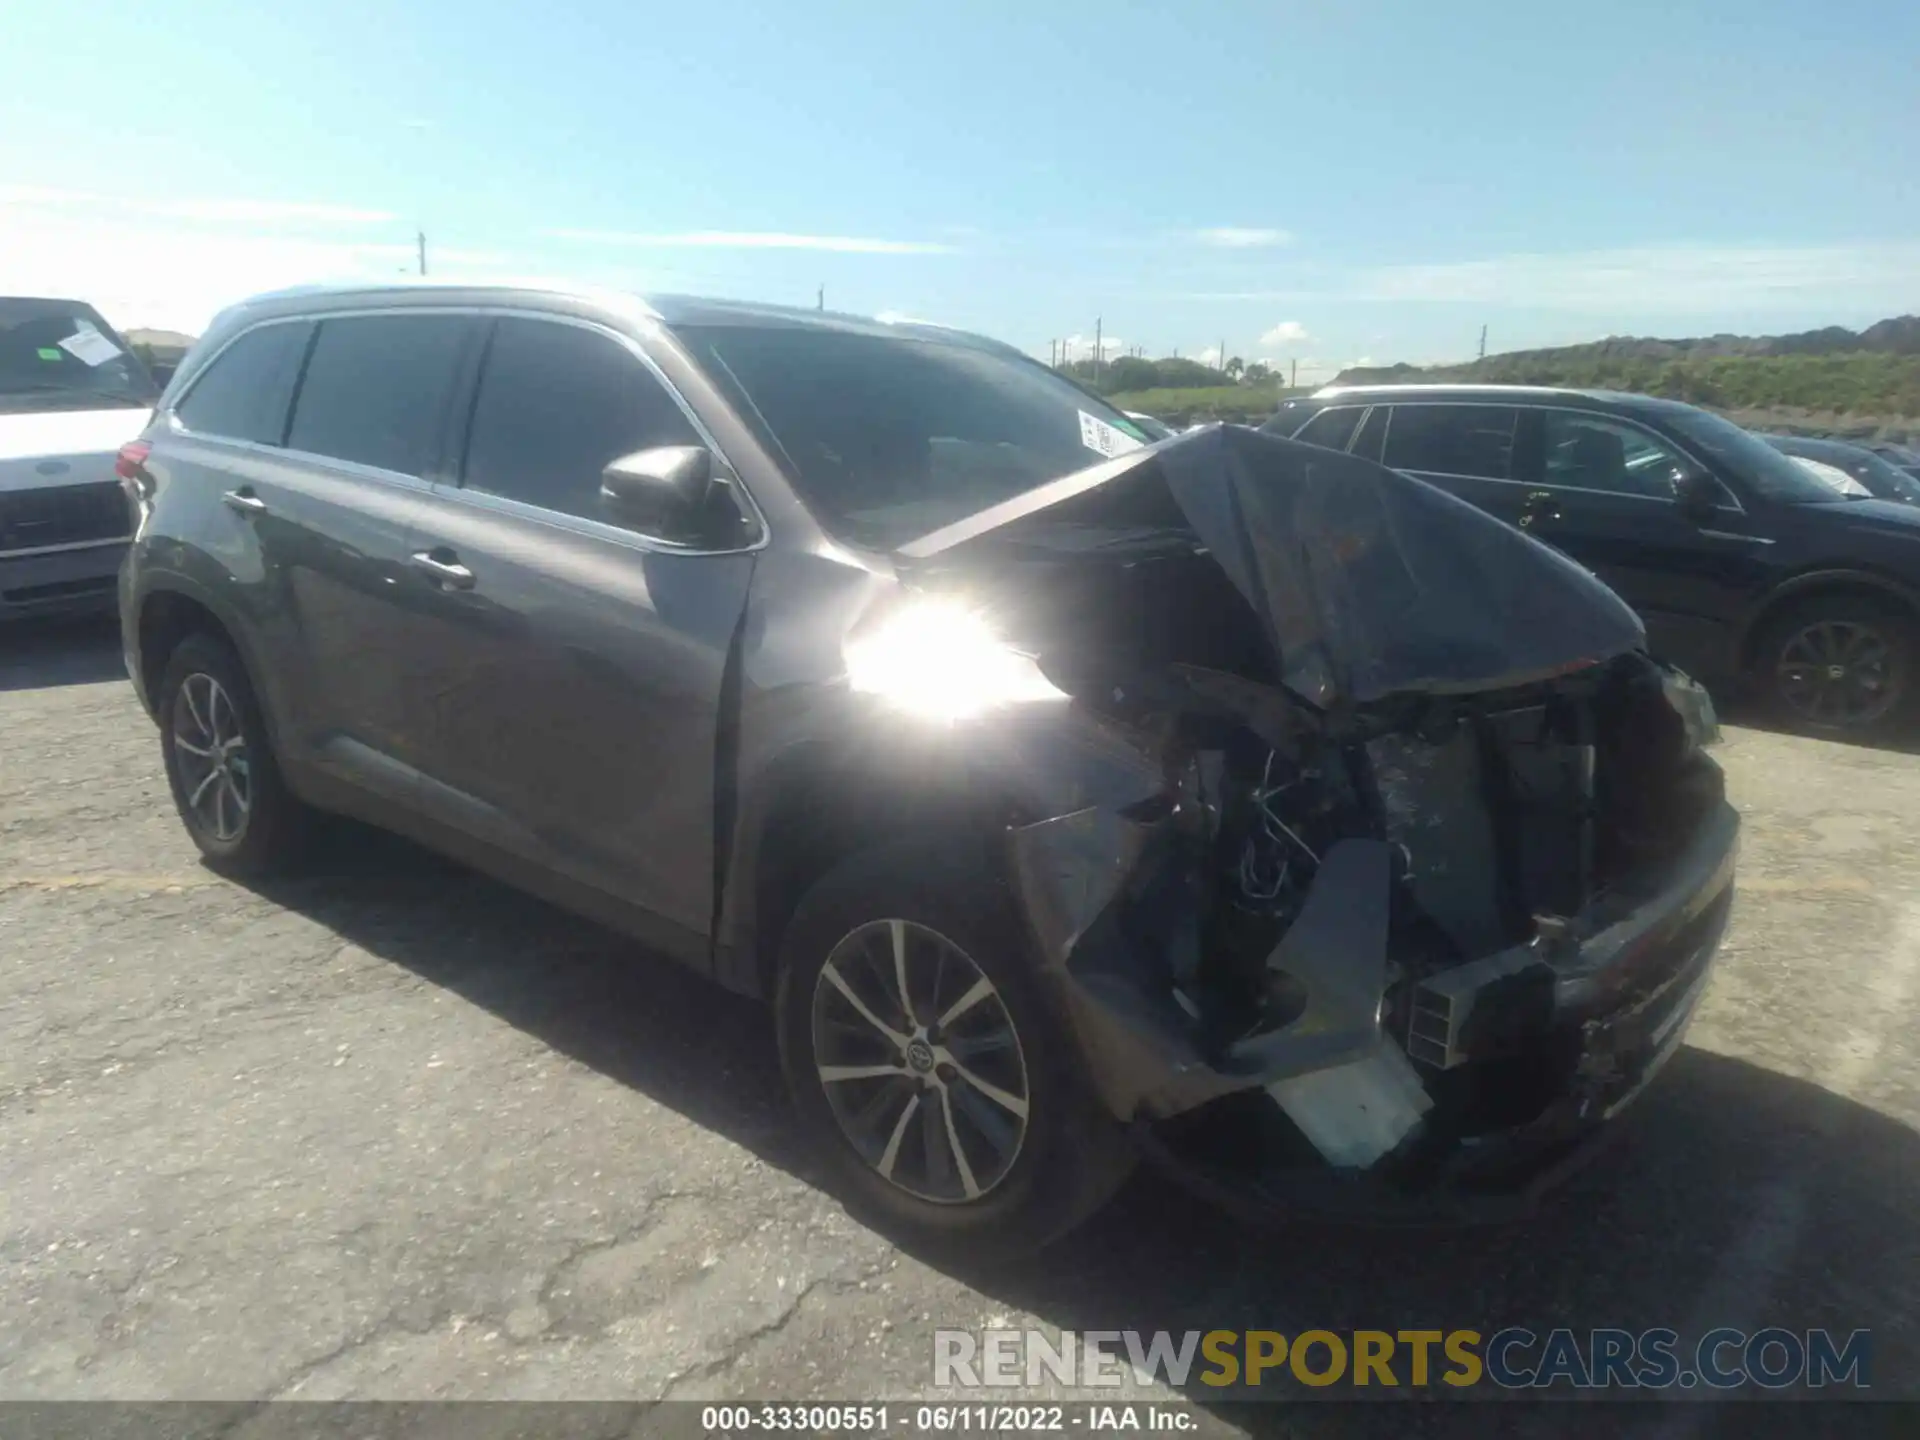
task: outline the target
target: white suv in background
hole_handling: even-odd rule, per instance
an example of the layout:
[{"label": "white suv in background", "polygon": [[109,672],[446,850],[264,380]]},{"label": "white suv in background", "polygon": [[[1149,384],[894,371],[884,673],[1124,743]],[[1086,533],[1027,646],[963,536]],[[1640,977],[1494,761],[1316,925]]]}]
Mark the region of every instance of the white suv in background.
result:
[{"label": "white suv in background", "polygon": [[50,613],[113,609],[117,571],[133,529],[129,501],[115,471],[119,446],[143,431],[159,389],[129,346],[90,305],[71,300],[0,296],[0,621]]}]

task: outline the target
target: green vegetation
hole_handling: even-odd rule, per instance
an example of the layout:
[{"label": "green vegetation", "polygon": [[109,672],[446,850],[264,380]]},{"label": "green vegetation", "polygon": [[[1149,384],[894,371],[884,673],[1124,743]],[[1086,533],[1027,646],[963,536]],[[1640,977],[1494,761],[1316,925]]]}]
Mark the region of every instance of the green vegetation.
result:
[{"label": "green vegetation", "polygon": [[1170,424],[1185,424],[1216,419],[1245,423],[1265,419],[1277,408],[1279,392],[1270,384],[1241,386],[1231,385],[1188,388],[1157,388],[1116,393],[1105,396],[1110,403],[1123,410],[1149,414]]},{"label": "green vegetation", "polygon": [[1920,355],[1855,354],[1755,356],[1665,360],[1610,358],[1552,361],[1519,356],[1497,356],[1471,364],[1421,372],[1420,378],[1613,389],[1663,396],[1722,409],[1796,408],[1821,413],[1920,417]]},{"label": "green vegetation", "polygon": [[1456,381],[1600,388],[1658,395],[1734,412],[1780,412],[1891,419],[1920,417],[1920,316],[1884,320],[1858,333],[1838,327],[1782,336],[1722,336],[1677,340],[1614,338],[1582,345],[1495,355],[1473,363],[1425,368],[1402,365],[1344,371],[1338,383],[1406,383]]},{"label": "green vegetation", "polygon": [[1139,356],[1121,356],[1096,367],[1091,360],[1076,361],[1057,367],[1060,372],[1124,410],[1142,412],[1177,426],[1212,419],[1254,423],[1271,415],[1284,391],[1279,385],[1279,376],[1263,363],[1246,364],[1240,357],[1229,358],[1224,367],[1216,368],[1188,358],[1170,357],[1154,360]]}]

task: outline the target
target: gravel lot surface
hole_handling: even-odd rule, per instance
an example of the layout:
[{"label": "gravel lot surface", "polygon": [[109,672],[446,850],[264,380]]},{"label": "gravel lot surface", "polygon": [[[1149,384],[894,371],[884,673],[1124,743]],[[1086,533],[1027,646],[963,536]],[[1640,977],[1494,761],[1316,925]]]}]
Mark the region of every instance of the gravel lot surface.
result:
[{"label": "gravel lot surface", "polygon": [[[928,1265],[856,1224],[816,1186],[790,1138],[764,1014],[615,937],[397,842],[344,827],[311,874],[256,892],[203,870],[168,804],[155,735],[123,679],[111,631],[86,625],[0,637],[0,1398],[903,1398],[930,1392],[933,1328],[994,1323],[1101,1329],[1577,1326],[1873,1329],[1876,1391],[1919,1397],[1915,1315],[1920,1306],[1920,1059],[1914,1036],[1920,952],[1920,757],[1730,728],[1722,754],[1748,827],[1736,919],[1690,1043],[1634,1114],[1620,1144],[1524,1228],[1434,1235],[1298,1227],[1251,1234],[1147,1177],[1083,1234],[1014,1273]],[[1347,1434],[1356,1406],[1290,1409],[1287,1429]]]}]

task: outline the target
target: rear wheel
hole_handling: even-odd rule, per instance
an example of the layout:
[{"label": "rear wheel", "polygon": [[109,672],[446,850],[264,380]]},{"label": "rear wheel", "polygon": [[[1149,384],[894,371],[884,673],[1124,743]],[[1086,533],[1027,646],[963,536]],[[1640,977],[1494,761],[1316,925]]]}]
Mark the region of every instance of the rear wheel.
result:
[{"label": "rear wheel", "polygon": [[1776,720],[1805,734],[1875,737],[1896,728],[1910,716],[1914,700],[1915,632],[1911,618],[1869,597],[1849,595],[1814,598],[1796,606],[1768,626],[1758,651],[1757,677]]},{"label": "rear wheel", "polygon": [[778,1011],[783,1068],[808,1137],[832,1167],[849,1204],[868,1218],[921,1243],[1007,1256],[1038,1248],[1087,1216],[1113,1193],[1131,1165],[1119,1124],[1097,1107],[1069,1056],[1066,1038],[1042,999],[1010,895],[980,865],[944,846],[910,844],[860,853],[834,869],[804,897],[783,939]]},{"label": "rear wheel", "polygon": [[188,636],[170,656],[159,688],[158,707],[165,767],[178,812],[195,844],[212,865],[234,874],[261,873],[279,867],[295,853],[307,828],[309,813],[284,785],[245,668],[229,644],[205,633]]}]

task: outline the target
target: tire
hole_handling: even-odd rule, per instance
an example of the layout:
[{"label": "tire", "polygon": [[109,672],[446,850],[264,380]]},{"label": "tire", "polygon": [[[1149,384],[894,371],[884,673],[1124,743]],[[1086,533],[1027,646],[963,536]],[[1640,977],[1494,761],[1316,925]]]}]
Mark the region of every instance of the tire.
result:
[{"label": "tire", "polygon": [[1888,604],[1855,593],[1812,598],[1791,607],[1766,625],[1756,649],[1753,683],[1774,723],[1805,735],[1858,739],[1883,738],[1905,727],[1914,715],[1920,653],[1913,618]]},{"label": "tire", "polygon": [[251,683],[242,662],[227,641],[199,632],[184,639],[170,657],[163,672],[157,705],[165,770],[176,807],[189,834],[211,866],[237,877],[270,873],[290,863],[306,838],[312,814],[285,787]]},{"label": "tire", "polygon": [[[1011,895],[981,860],[949,845],[910,842],[859,852],[834,868],[804,896],[782,938],[776,1009],[783,1072],[808,1141],[829,1166],[849,1209],[917,1249],[1007,1259],[1039,1249],[1089,1216],[1117,1191],[1132,1167],[1133,1154],[1120,1125],[1097,1104],[1074,1061],[1070,1040],[1045,1001]],[[904,954],[917,1019],[934,1060],[930,1072],[871,1023],[874,1018],[905,1036],[890,957]],[[821,1065],[851,1069],[893,1064],[897,1074],[828,1081]],[[841,987],[822,977],[831,959],[837,976],[876,1014],[863,1019]],[[862,1121],[863,1154],[841,1116]],[[1011,1130],[1019,1133],[1010,1158],[995,1144]],[[979,992],[983,979],[992,992],[963,1008],[954,1002]],[[822,1056],[821,1045],[866,1049]],[[1014,1043],[995,1043],[1004,1020]],[[953,1020],[944,1033],[936,1025],[943,1012]],[[1024,1100],[1024,1117],[1012,1110],[1009,1100]]]}]

